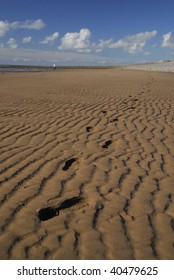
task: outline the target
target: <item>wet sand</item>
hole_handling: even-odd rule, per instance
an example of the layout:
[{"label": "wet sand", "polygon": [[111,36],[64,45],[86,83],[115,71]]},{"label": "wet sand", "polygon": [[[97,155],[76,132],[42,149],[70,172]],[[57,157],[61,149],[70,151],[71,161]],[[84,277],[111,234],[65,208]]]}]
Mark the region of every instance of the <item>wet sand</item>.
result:
[{"label": "wet sand", "polygon": [[75,70],[74,69],[52,73],[0,73],[0,229],[0,259],[99,259],[174,259],[174,74],[117,69],[98,69]]}]

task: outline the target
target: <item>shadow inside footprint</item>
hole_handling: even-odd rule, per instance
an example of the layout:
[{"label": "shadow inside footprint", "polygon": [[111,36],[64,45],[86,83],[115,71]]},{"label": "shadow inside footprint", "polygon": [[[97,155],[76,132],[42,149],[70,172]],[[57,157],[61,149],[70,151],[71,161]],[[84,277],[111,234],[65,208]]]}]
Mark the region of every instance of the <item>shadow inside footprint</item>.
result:
[{"label": "shadow inside footprint", "polygon": [[68,170],[73,163],[74,162],[76,161],[76,158],[72,158],[72,159],[66,161],[64,167],[61,169],[64,171]]},{"label": "shadow inside footprint", "polygon": [[68,199],[62,202],[58,209],[61,210],[69,208],[79,203],[83,198],[81,197],[74,197],[69,199]]},{"label": "shadow inside footprint", "polygon": [[129,108],[128,107],[128,111],[130,109],[135,109],[137,108],[133,106]]},{"label": "shadow inside footprint", "polygon": [[111,140],[107,140],[109,141],[106,141],[104,145],[102,145],[102,148],[106,148],[105,149],[109,147],[111,145],[112,141]]},{"label": "shadow inside footprint", "polygon": [[52,207],[48,207],[46,208],[40,209],[38,213],[38,216],[41,221],[45,221],[50,219],[58,215],[59,213],[58,209]]},{"label": "shadow inside footprint", "polygon": [[69,208],[77,204],[83,200],[83,198],[78,196],[79,197],[74,197],[66,200],[61,203],[59,207],[48,207],[40,209],[38,213],[38,217],[40,221],[45,221],[51,219],[56,216],[59,215],[59,211],[65,209]]},{"label": "shadow inside footprint", "polygon": [[134,101],[134,102],[139,100],[136,98],[135,98],[131,100]]},{"label": "shadow inside footprint", "polygon": [[113,119],[109,121],[112,122],[118,121],[118,118],[115,118]]},{"label": "shadow inside footprint", "polygon": [[92,128],[93,127],[89,126],[87,128],[86,126],[86,131],[89,132],[90,132]]}]

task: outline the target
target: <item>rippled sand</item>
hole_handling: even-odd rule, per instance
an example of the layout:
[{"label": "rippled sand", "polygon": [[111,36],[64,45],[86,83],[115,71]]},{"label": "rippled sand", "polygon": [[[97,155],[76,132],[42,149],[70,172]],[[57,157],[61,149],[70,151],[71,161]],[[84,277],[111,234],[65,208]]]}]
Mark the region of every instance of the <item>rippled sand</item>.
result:
[{"label": "rippled sand", "polygon": [[0,74],[0,215],[0,259],[174,259],[174,81],[172,73],[162,73],[112,69],[94,70],[69,70],[52,73],[12,73]]}]

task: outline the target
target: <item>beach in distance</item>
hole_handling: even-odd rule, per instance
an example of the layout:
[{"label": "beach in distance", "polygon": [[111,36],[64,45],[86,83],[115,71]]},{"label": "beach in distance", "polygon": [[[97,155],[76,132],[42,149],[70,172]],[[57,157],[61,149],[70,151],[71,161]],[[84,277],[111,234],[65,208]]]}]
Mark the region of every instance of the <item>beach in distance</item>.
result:
[{"label": "beach in distance", "polygon": [[[122,67],[114,68],[69,69],[47,72],[32,72],[8,73],[4,70],[0,74],[0,260],[30,260],[34,259],[47,260],[135,260],[174,260],[174,74],[170,67],[169,72],[141,71],[134,65],[133,70]],[[145,70],[156,70],[149,66]],[[158,70],[163,68],[158,65]]]}]

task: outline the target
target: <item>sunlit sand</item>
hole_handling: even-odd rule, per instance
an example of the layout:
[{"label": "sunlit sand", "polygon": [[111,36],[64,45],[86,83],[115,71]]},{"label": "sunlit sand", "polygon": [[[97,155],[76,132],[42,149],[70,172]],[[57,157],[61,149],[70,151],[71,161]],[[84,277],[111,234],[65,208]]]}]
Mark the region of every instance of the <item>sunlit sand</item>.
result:
[{"label": "sunlit sand", "polygon": [[0,259],[174,259],[174,252],[173,248],[174,236],[174,140],[173,136],[174,126],[174,79],[172,73],[163,73],[116,69],[98,69],[75,70],[74,69],[48,73],[12,73],[0,74],[0,148]]}]

